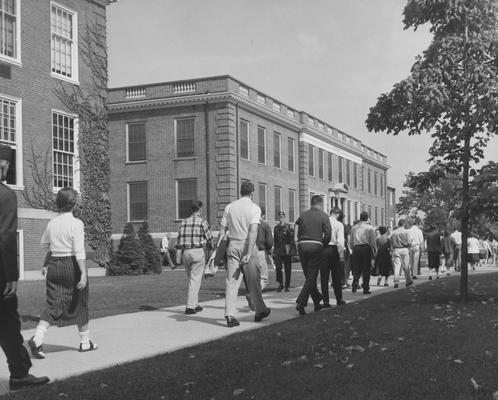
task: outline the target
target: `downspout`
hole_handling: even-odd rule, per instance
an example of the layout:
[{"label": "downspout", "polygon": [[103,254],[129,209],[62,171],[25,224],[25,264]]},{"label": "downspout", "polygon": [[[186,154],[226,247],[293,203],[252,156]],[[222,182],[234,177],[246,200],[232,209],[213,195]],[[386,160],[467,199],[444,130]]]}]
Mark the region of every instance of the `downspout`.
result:
[{"label": "downspout", "polygon": [[236,151],[235,155],[236,159],[236,194],[235,198],[239,197],[238,196],[238,191],[240,187],[240,170],[239,149],[239,107],[238,103],[235,104],[236,112],[236,122],[235,126],[236,140],[236,145],[235,147]]},{"label": "downspout", "polygon": [[210,154],[209,131],[209,123],[208,108],[209,104],[207,100],[204,106],[205,122],[205,135],[206,157],[206,218],[210,225],[212,225],[211,217],[210,196],[211,191],[210,190],[211,185],[210,178]]}]

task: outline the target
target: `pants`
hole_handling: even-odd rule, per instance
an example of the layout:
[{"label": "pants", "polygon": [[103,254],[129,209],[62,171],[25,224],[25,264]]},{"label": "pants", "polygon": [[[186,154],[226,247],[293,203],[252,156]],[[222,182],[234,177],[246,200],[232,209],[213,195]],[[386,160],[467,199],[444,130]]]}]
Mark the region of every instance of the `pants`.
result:
[{"label": "pants", "polygon": [[0,284],[0,345],[6,356],[11,378],[19,378],[23,377],[27,374],[32,365],[27,351],[23,345],[24,340],[21,334],[21,324],[20,317],[17,310],[18,303],[16,295],[6,301],[3,297],[3,292],[5,288],[5,284]]},{"label": "pants", "polygon": [[187,308],[195,309],[199,305],[198,296],[202,280],[205,264],[205,253],[203,248],[195,248],[193,249],[188,249],[184,250],[182,260],[184,264],[189,282],[188,287]]},{"label": "pants", "polygon": [[453,256],[454,264],[455,271],[460,271],[462,263],[461,262],[461,246],[458,246],[454,248]]},{"label": "pants", "polygon": [[409,249],[409,259],[410,259],[409,263],[410,269],[412,276],[414,276],[418,274],[419,270],[418,265],[419,265],[420,255],[420,246],[418,245],[414,245],[416,246],[411,246]]},{"label": "pants", "polygon": [[269,279],[268,269],[268,265],[266,259],[266,251],[264,250],[258,250],[258,263],[260,278],[261,285],[261,289],[263,289],[267,286]]},{"label": "pants", "polygon": [[280,255],[276,254],[275,257],[276,279],[280,286],[283,286],[284,281],[282,275],[282,265],[284,266],[285,276],[285,288],[289,288],[291,279],[291,264],[292,264],[290,255]]},{"label": "pants", "polygon": [[172,259],[173,258],[175,257],[175,251],[173,250],[169,250],[169,249],[161,253],[163,257],[162,261],[162,265],[165,266],[167,266],[174,267],[175,265]]},{"label": "pants", "polygon": [[323,256],[322,263],[320,268],[321,286],[322,295],[324,304],[329,303],[329,274],[331,274],[334,293],[337,302],[342,301],[342,281],[341,283],[342,272],[340,263],[340,259],[337,246],[325,246],[323,250]]},{"label": "pants", "polygon": [[363,245],[358,245],[354,246],[352,255],[355,265],[355,269],[353,272],[353,280],[358,282],[361,274],[362,278],[363,292],[365,293],[369,291],[370,287],[369,285],[370,281],[370,277],[371,263],[373,255],[370,245],[365,244]]},{"label": "pants", "polygon": [[399,276],[401,267],[403,269],[405,276],[406,283],[410,283],[412,281],[411,276],[411,272],[409,266],[409,252],[408,248],[394,248],[393,251],[394,280],[395,283],[399,283],[400,276]]},{"label": "pants", "polygon": [[453,258],[453,253],[446,253],[445,251],[444,256],[445,262],[445,266],[448,272],[453,265],[454,261]]},{"label": "pants", "polygon": [[[243,276],[240,266],[240,261],[247,246],[247,242],[240,242],[231,240],[227,250],[227,268],[226,285],[225,308],[225,316],[234,316],[236,311],[236,304],[238,292]],[[255,308],[255,313],[260,313],[265,312],[267,308],[262,297],[260,278],[259,261],[257,248],[255,247],[250,251],[251,256],[248,263],[242,267],[251,301]]]},{"label": "pants", "polygon": [[344,257],[344,259],[340,262],[342,277],[341,276],[342,281],[342,285],[345,286],[348,284],[349,274],[350,276],[351,264],[351,255],[349,254]]},{"label": "pants", "polygon": [[429,270],[434,268],[437,273],[439,271],[440,263],[440,253],[438,252],[428,252],[428,264]]},{"label": "pants", "polygon": [[323,245],[319,243],[298,243],[298,248],[300,260],[305,277],[305,282],[296,301],[300,305],[305,306],[307,305],[310,294],[316,307],[321,302],[322,297],[317,287],[317,278],[323,255]]}]

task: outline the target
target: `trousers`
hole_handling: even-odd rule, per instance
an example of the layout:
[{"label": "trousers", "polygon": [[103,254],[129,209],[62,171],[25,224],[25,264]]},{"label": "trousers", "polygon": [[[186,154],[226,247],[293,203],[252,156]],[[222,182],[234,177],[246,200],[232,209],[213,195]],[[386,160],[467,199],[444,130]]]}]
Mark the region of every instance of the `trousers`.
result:
[{"label": "trousers", "polygon": [[3,297],[3,292],[5,288],[5,284],[0,284],[0,345],[6,356],[9,370],[12,378],[19,378],[24,377],[32,366],[29,355],[23,344],[24,340],[21,334],[21,324],[20,317],[17,310],[18,302],[16,295],[6,300]]},{"label": "trousers", "polygon": [[363,291],[365,293],[369,291],[371,263],[373,255],[370,245],[366,244],[363,244],[354,246],[352,254],[352,260],[354,263],[355,267],[353,271],[353,280],[358,282],[361,275],[362,279]]},{"label": "trousers", "polygon": [[203,248],[184,249],[182,260],[184,264],[189,282],[188,287],[187,308],[194,309],[199,305],[198,296],[202,280],[205,264],[205,253]]},{"label": "trousers", "polygon": [[412,279],[411,278],[411,272],[409,266],[409,252],[408,248],[394,248],[393,251],[393,256],[394,278],[394,282],[398,284],[400,277],[400,269],[403,269],[405,275],[406,283],[410,283]]},{"label": "trousers", "polygon": [[342,300],[342,284],[341,280],[342,276],[342,272],[340,263],[340,259],[337,246],[329,246],[331,245],[323,247],[323,257],[320,269],[321,284],[321,288],[324,304],[329,303],[329,274],[332,278],[332,284],[337,303]]},{"label": "trousers", "polygon": [[247,247],[247,242],[245,242],[231,240],[227,250],[227,266],[226,285],[225,308],[225,316],[234,316],[236,311],[236,304],[238,292],[241,283],[244,276],[251,301],[254,306],[256,313],[260,313],[265,312],[267,308],[262,296],[258,251],[256,246],[250,250],[250,255],[249,262],[241,268],[240,261]]},{"label": "trousers", "polygon": [[418,267],[420,259],[420,245],[416,245],[409,247],[409,254],[410,262],[409,260],[410,269],[412,276],[419,274],[419,267]]},{"label": "trousers", "polygon": [[275,257],[276,279],[280,286],[284,285],[282,270],[282,266],[284,267],[285,275],[285,287],[289,289],[291,278],[291,255],[282,255],[276,254]]},{"label": "trousers", "polygon": [[296,301],[299,305],[307,306],[308,301],[310,295],[316,307],[320,303],[322,296],[318,290],[317,285],[317,278],[322,260],[323,256],[323,245],[319,243],[298,243],[298,247],[299,255],[304,275],[305,275],[305,282]]}]

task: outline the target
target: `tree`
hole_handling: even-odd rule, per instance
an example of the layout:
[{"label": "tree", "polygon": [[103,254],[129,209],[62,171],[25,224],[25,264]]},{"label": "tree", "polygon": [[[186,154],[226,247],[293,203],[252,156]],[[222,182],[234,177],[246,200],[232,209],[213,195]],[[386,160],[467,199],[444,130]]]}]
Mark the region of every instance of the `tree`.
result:
[{"label": "tree", "polygon": [[138,275],[143,274],[145,262],[145,258],[143,249],[140,244],[135,231],[131,223],[127,223],[124,228],[123,234],[117,251],[113,258],[113,262],[109,266],[108,271],[109,275]]},{"label": "tree", "polygon": [[[433,39],[427,50],[417,58],[408,77],[395,85],[390,93],[381,95],[367,117],[366,124],[369,131],[381,131],[396,135],[403,132],[413,135],[428,132],[434,140],[430,150],[430,161],[441,165],[447,172],[462,176],[462,189],[460,198],[462,205],[461,223],[462,229],[462,258],[466,260],[469,225],[469,179],[475,172],[471,164],[483,158],[483,150],[492,135],[496,134],[498,129],[498,35],[498,5],[496,0],[409,0],[404,10],[404,27],[416,29],[423,24],[430,23]],[[461,296],[464,301],[468,298],[468,268],[464,261],[460,281]]]},{"label": "tree", "polygon": [[149,231],[148,224],[146,221],[144,221],[138,231],[138,235],[139,243],[143,250],[144,254],[144,273],[153,273],[158,274],[162,272],[162,263],[160,251],[154,243],[153,239]]}]

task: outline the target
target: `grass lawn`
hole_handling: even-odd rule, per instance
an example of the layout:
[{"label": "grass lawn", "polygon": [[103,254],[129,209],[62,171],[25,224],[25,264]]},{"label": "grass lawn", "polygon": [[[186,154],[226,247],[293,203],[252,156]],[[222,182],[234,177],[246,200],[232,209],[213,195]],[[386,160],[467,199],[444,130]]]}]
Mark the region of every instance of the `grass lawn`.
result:
[{"label": "grass lawn", "polygon": [[[105,277],[90,278],[90,319],[113,315],[153,309],[185,304],[187,295],[188,284],[185,270],[172,270],[168,269],[157,275]],[[20,281],[18,290],[19,310],[23,321],[22,328],[26,329],[35,327],[46,304],[45,281]],[[226,270],[221,270],[211,279],[203,280],[199,296],[200,302],[220,297],[224,297]],[[293,264],[294,270],[292,274],[292,286],[300,286],[303,282],[303,275],[300,269],[300,264]],[[272,290],[276,288],[275,271],[270,271],[270,283],[267,290]],[[245,292],[243,282],[241,288],[241,293]]]},{"label": "grass lawn", "polygon": [[327,399],[403,400],[448,399],[454,400],[489,399],[498,388],[498,368],[498,273],[471,276],[472,300],[464,304],[459,302],[458,294],[459,280],[455,277],[433,281],[408,289],[401,289],[346,306],[323,311],[256,330],[233,335],[222,340],[80,376],[34,390],[10,394],[10,399],[149,399]]}]

